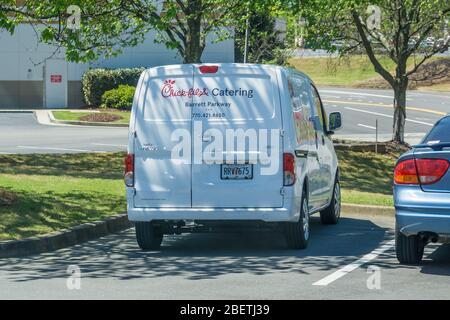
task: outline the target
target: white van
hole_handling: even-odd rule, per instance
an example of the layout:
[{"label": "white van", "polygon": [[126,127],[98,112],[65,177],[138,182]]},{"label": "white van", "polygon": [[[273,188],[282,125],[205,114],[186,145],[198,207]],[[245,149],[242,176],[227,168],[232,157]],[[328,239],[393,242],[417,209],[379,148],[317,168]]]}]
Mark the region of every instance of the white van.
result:
[{"label": "white van", "polygon": [[129,135],[128,155],[125,162],[125,179],[127,194],[129,220],[135,222],[137,241],[142,250],[154,250],[159,248],[164,234],[175,234],[227,229],[241,227],[270,226],[285,233],[289,248],[306,248],[309,238],[309,216],[319,211],[323,224],[335,224],[339,221],[341,205],[338,164],[331,137],[334,131],[340,128],[342,121],[340,113],[332,113],[327,120],[318,91],[307,76],[292,69],[275,66],[240,64],[218,64],[214,65],[180,65],[152,68],[143,73],[138,84],[132,110]]}]

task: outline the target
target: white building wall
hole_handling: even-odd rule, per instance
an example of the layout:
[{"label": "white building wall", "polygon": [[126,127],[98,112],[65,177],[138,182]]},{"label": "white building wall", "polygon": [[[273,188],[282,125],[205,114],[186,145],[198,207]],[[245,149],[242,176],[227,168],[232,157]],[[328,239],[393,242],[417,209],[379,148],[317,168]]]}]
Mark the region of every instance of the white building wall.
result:
[{"label": "white building wall", "polygon": [[[44,77],[44,68],[46,59],[53,58],[64,58],[63,49],[55,53],[57,48],[39,42],[35,31],[30,24],[22,24],[17,27],[15,33],[12,35],[5,31],[0,31],[0,101],[2,97],[11,108],[18,107],[13,105],[15,100],[7,95],[23,95],[29,90],[33,91],[32,100],[36,100],[36,90],[40,90]],[[85,64],[68,63],[68,82],[80,82],[83,74],[89,67],[96,68],[100,67],[111,68],[151,67],[162,65],[182,63],[182,61],[175,50],[169,50],[163,45],[154,43],[155,33],[151,32],[147,35],[145,42],[135,47],[124,49],[123,54],[117,57]],[[202,59],[204,63],[234,62],[234,40],[229,40],[218,43],[213,43],[211,38],[206,48]],[[16,80],[24,87],[16,92],[10,92],[12,88],[17,87]],[[4,104],[0,102],[0,108],[5,108]]]}]

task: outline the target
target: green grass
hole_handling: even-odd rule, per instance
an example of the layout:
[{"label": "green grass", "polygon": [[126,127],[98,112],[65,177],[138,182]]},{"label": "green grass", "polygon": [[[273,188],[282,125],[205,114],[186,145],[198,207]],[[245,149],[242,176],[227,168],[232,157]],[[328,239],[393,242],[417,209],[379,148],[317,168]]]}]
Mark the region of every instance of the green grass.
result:
[{"label": "green grass", "polygon": [[[81,121],[80,118],[84,116],[92,114],[92,112],[85,112],[81,111],[79,112],[63,111],[54,111],[52,112],[56,120],[69,121]],[[111,114],[118,115],[122,117],[122,119],[112,122],[110,123],[123,124],[129,124],[131,112],[127,111],[113,111],[107,110],[103,111],[103,110],[100,111],[106,113]]]},{"label": "green grass", "polygon": [[10,206],[0,206],[0,240],[20,239],[48,233],[87,222],[95,221],[105,217],[126,212],[126,203],[122,179],[123,159],[124,154],[82,154],[78,155],[0,155],[0,188],[14,193],[18,196],[18,200]]},{"label": "green grass", "polygon": [[341,173],[342,195],[342,202],[352,204],[361,204],[385,206],[393,206],[393,185],[392,181],[394,168],[398,155],[383,155],[370,152],[365,153],[345,151],[338,151],[339,162]]},{"label": "green grass", "polygon": [[[296,58],[290,59],[289,63],[295,68],[307,74],[317,85],[328,86],[339,86],[350,87],[355,85],[361,81],[372,79],[379,76],[375,71],[370,61],[367,56],[359,55],[354,55],[340,59],[336,58]],[[387,57],[381,57],[379,62],[389,70],[393,71],[395,68],[395,64]]]},{"label": "green grass", "polygon": [[[15,193],[19,199],[11,205],[0,205],[0,240],[19,239],[48,233],[83,223],[97,220],[126,211],[126,202],[122,177],[124,153],[112,154],[40,155],[0,155],[0,189]],[[341,180],[344,203],[392,206],[392,174],[397,155],[377,155],[373,153],[338,151],[341,170]]]}]

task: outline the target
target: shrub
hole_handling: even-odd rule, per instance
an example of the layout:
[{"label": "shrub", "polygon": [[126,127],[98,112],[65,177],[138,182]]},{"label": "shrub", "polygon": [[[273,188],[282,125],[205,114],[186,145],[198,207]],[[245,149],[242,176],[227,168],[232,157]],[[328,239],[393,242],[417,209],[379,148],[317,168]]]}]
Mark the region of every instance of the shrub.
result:
[{"label": "shrub", "polygon": [[146,68],[135,68],[131,69],[91,69],[85,72],[83,76],[82,83],[84,98],[86,105],[97,107],[101,105],[103,94],[107,91],[117,88],[121,85],[136,86],[140,76],[145,69]]},{"label": "shrub", "polygon": [[130,86],[126,85],[120,85],[117,89],[107,90],[102,96],[101,103],[101,107],[104,108],[124,110],[131,110],[133,102],[135,91],[135,87]]}]

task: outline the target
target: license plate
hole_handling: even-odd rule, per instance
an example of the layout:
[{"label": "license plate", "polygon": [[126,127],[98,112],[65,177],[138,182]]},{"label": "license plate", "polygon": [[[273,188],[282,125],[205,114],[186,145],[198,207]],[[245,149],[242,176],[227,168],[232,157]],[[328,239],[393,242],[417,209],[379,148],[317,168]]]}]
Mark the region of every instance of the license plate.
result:
[{"label": "license plate", "polygon": [[221,179],[224,180],[248,180],[253,179],[253,165],[251,164],[225,164],[221,165]]}]

